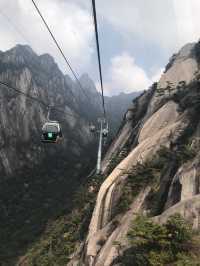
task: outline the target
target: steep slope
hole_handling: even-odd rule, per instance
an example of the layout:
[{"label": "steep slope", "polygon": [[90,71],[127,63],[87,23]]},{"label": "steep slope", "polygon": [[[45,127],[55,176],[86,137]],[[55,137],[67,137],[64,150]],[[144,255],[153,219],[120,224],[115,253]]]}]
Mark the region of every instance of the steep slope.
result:
[{"label": "steep slope", "polygon": [[[119,260],[130,246],[127,236],[134,219],[140,214],[156,217],[154,221],[166,222],[170,215],[177,212],[190,222],[194,228],[199,229],[200,212],[199,185],[200,180],[198,172],[199,152],[199,118],[200,104],[199,61],[199,43],[185,45],[179,53],[173,56],[158,84],[153,84],[152,88],[134,101],[133,105],[127,113],[117,137],[112,144],[104,158],[103,169],[106,178],[100,188],[91,220],[87,237],[81,253],[73,258],[69,265],[87,265],[91,266],[130,265],[148,265],[148,256],[144,257],[147,264],[137,262],[137,249],[132,251],[136,253],[134,261],[130,261],[126,264]],[[177,254],[172,257],[168,254],[169,263],[175,263],[179,258]],[[169,265],[162,261],[160,265]],[[139,256],[143,256],[140,251]]]},{"label": "steep slope", "polygon": [[44,145],[40,143],[41,128],[47,117],[47,111],[45,107],[1,85],[0,92],[0,145],[1,149],[0,156],[0,221],[1,225],[0,232],[0,264],[7,265],[14,265],[13,259],[24,252],[28,245],[37,239],[43,231],[50,220],[54,220],[63,213],[69,213],[72,205],[72,194],[84,180],[82,177],[87,175],[93,166],[93,153],[96,149],[96,143],[89,131],[89,121],[79,108],[78,99],[73,98],[71,88],[66,84],[64,76],[50,55],[37,56],[30,47],[19,45],[0,55],[0,80],[22,90],[23,92],[31,95],[68,113],[69,115],[52,110],[50,118],[58,121],[62,124],[64,139],[60,145]]}]

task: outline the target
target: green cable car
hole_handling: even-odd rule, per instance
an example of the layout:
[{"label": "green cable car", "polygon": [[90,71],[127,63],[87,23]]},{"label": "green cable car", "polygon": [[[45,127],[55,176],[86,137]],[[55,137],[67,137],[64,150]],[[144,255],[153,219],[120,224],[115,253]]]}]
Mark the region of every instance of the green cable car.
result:
[{"label": "green cable car", "polygon": [[50,121],[52,122],[47,122],[43,125],[42,130],[42,134],[41,141],[44,143],[57,143],[61,141],[62,139],[62,132],[60,124],[56,121]]}]

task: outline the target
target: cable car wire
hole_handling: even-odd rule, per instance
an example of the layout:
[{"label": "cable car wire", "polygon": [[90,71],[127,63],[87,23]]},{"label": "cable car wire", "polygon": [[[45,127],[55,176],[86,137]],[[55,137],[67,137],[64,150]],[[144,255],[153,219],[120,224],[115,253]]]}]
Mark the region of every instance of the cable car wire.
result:
[{"label": "cable car wire", "polygon": [[[101,110],[102,108],[102,110],[104,114],[104,110],[102,105],[102,101],[101,92],[97,91],[98,93],[98,98],[99,100],[98,105],[99,103]],[[91,16],[94,28],[94,33],[95,31],[95,26],[93,14],[93,10],[92,1],[91,4],[91,12],[92,16]]]},{"label": "cable car wire", "polygon": [[53,107],[50,105],[37,98],[32,96],[29,94],[23,92],[19,89],[4,82],[0,81],[0,85],[6,86],[7,88],[11,89],[19,94],[23,95],[23,96],[28,98],[33,101],[37,102],[42,105],[49,109],[50,108],[56,111],[64,114],[71,117],[76,118],[80,118],[79,116],[74,114],[74,115],[62,110],[57,108],[58,107]]},{"label": "cable car wire", "polygon": [[90,103],[90,100],[87,95],[82,85],[79,80],[77,75],[73,69],[69,61],[62,50],[56,39],[47,23],[38,7],[34,0],[31,0],[35,8],[42,20],[48,31],[52,38],[54,42],[61,54],[64,60],[68,66],[72,73],[74,77],[85,96],[89,101]]},{"label": "cable car wire", "polygon": [[102,103],[104,115],[104,118],[106,118],[105,102],[104,97],[104,89],[103,85],[102,70],[101,62],[100,51],[99,43],[98,30],[97,20],[96,9],[95,0],[92,0],[93,14],[94,24],[95,28],[96,44],[98,60],[99,72],[100,79],[101,91]]}]

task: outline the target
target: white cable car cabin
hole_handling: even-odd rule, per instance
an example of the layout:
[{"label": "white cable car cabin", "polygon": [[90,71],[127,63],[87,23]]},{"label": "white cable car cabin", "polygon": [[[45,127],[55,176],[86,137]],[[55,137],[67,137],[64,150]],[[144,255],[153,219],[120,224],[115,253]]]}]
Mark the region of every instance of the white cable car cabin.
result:
[{"label": "white cable car cabin", "polygon": [[58,143],[62,138],[62,131],[60,125],[57,121],[50,121],[52,122],[47,122],[43,125],[42,130],[42,137],[41,141],[44,143]]},{"label": "white cable car cabin", "polygon": [[102,131],[103,138],[106,138],[108,135],[108,129],[106,128],[105,127]]},{"label": "white cable car cabin", "polygon": [[107,121],[107,124],[105,120],[104,122],[105,126],[102,131],[102,134],[103,138],[107,138],[109,132],[108,123]]},{"label": "white cable car cabin", "polygon": [[90,129],[89,127],[91,133],[94,133],[96,129],[97,128],[93,125],[90,125]]}]

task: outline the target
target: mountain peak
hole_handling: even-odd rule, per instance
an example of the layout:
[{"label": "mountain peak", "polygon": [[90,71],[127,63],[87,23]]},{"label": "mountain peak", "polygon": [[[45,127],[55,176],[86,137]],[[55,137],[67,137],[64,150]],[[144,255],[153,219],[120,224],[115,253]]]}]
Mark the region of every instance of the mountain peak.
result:
[{"label": "mountain peak", "polygon": [[93,93],[97,93],[97,91],[94,83],[87,73],[84,73],[84,75],[83,73],[79,79],[80,82],[85,89],[89,90],[89,92]]},{"label": "mountain peak", "polygon": [[29,45],[25,45],[17,44],[16,46],[6,52],[9,53],[10,53],[22,56],[35,56],[37,55],[32,49]]},{"label": "mountain peak", "polygon": [[14,47],[8,50],[4,53],[1,53],[2,57],[2,61],[6,63],[23,64],[27,62],[32,61],[34,57],[37,57],[37,54],[33,51],[31,47],[27,45],[21,45],[19,44]]},{"label": "mountain peak", "polygon": [[41,60],[43,60],[47,62],[48,63],[52,63],[50,64],[55,63],[55,61],[53,57],[47,53],[46,53],[44,54],[43,54],[39,56]]},{"label": "mountain peak", "polygon": [[193,55],[193,51],[196,43],[189,43],[187,44],[182,47],[177,55],[177,59],[182,59],[187,58]]},{"label": "mountain peak", "polygon": [[50,54],[46,53],[39,56],[39,58],[40,62],[42,66],[43,67],[47,70],[51,70],[52,68],[53,67],[58,70],[58,66],[55,61],[53,57]]}]

